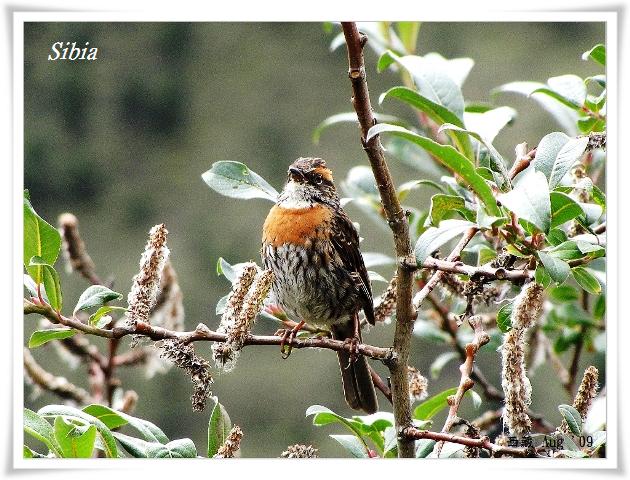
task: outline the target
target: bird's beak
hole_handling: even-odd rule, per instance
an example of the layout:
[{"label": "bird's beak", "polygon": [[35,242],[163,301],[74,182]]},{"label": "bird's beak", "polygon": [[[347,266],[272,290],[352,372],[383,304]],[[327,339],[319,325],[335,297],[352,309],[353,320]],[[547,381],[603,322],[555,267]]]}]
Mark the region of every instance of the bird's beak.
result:
[{"label": "bird's beak", "polygon": [[303,173],[298,168],[294,167],[290,167],[289,170],[289,175],[293,181],[303,181],[304,177]]}]

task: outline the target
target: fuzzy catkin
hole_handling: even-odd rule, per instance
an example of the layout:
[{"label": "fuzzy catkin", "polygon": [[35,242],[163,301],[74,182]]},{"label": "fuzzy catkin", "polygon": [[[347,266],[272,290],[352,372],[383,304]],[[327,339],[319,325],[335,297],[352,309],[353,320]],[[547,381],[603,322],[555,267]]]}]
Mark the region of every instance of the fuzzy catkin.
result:
[{"label": "fuzzy catkin", "polygon": [[428,395],[428,382],[427,378],[422,375],[417,369],[411,366],[408,366],[408,373],[409,391],[410,399],[411,403],[425,399]]},{"label": "fuzzy catkin", "polygon": [[395,275],[391,280],[388,286],[381,296],[380,302],[374,309],[375,322],[383,322],[391,318],[396,308],[397,277]]},{"label": "fuzzy catkin", "polygon": [[231,371],[235,365],[246,338],[250,333],[256,317],[260,311],[272,285],[273,273],[268,270],[258,272],[258,268],[253,262],[246,265],[234,286],[228,298],[218,331],[227,335],[226,342],[212,344],[213,357],[217,366],[227,372]]},{"label": "fuzzy catkin", "polygon": [[148,323],[150,314],[152,309],[155,304],[159,288],[162,271],[170,253],[166,243],[168,232],[163,223],[153,227],[150,232],[148,242],[141,257],[140,264],[140,271],[133,279],[133,283],[128,298],[127,325],[134,326],[139,322]]},{"label": "fuzzy catkin", "polygon": [[527,413],[531,400],[531,385],[526,373],[525,353],[526,333],[529,328],[535,325],[542,311],[543,301],[543,286],[535,282],[531,282],[524,286],[521,292],[514,300],[511,317],[512,329],[505,334],[501,351],[502,357],[502,386],[505,396],[505,402],[503,418],[511,433],[520,439],[531,431],[531,420]]},{"label": "fuzzy catkin", "polygon": [[234,458],[236,454],[240,447],[240,445],[243,435],[243,433],[241,429],[238,425],[234,425],[228,435],[228,436],[222,446],[218,448],[217,454],[213,457],[218,458]]},{"label": "fuzzy catkin", "polygon": [[[599,373],[596,367],[590,365],[585,371],[572,406],[578,411],[583,421],[586,421],[591,404],[597,393],[598,387],[598,379]],[[564,433],[569,433],[570,429],[566,420],[563,420],[559,430]]]},{"label": "fuzzy catkin", "polygon": [[286,450],[281,453],[281,458],[318,458],[318,450],[311,445],[297,444],[288,446]]}]

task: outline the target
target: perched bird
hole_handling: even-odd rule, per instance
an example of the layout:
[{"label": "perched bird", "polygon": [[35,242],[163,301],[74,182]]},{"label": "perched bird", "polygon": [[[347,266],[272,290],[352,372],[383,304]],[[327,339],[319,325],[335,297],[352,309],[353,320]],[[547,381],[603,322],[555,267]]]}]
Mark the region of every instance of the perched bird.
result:
[{"label": "perched bird", "polygon": [[[274,273],[273,291],[278,302],[289,315],[302,321],[292,330],[292,336],[306,323],[331,332],[334,339],[351,342],[355,346],[361,341],[359,313],[362,309],[368,322],[374,324],[373,300],[369,278],[359,247],[359,234],[340,204],[340,200],[334,185],[331,171],[321,158],[299,158],[289,167],[287,182],[275,205],[271,209],[264,224],[261,253],[263,264]],[[351,408],[371,413],[377,411],[378,405],[374,386],[366,357],[341,350],[338,354],[345,398]]]}]

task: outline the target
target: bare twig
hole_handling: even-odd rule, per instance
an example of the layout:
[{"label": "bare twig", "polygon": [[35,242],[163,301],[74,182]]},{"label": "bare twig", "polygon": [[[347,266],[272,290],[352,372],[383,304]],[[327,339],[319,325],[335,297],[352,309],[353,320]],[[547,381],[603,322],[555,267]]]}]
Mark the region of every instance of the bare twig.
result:
[{"label": "bare twig", "polygon": [[[137,335],[149,338],[154,341],[172,338],[187,343],[200,341],[223,342],[227,341],[227,334],[213,331],[201,323],[194,331],[175,331],[137,321],[136,327],[130,326],[116,327],[110,330],[103,329],[82,323],[76,319],[59,315],[48,305],[36,304],[24,299],[24,314],[36,314],[44,316],[53,323],[67,326],[88,334],[106,338],[120,338],[130,335]],[[298,349],[303,348],[321,348],[339,351],[357,352],[353,346],[347,342],[321,337],[300,339],[295,338],[286,344]],[[391,349],[373,346],[361,343],[358,347],[358,352],[368,357],[382,361],[387,364],[395,360],[396,355]],[[258,336],[248,335],[244,341],[244,345],[280,345],[282,338],[278,336]]]},{"label": "bare twig", "polygon": [[70,382],[65,378],[56,376],[47,371],[37,363],[31,354],[29,348],[24,348],[23,357],[24,355],[24,366],[28,375],[34,383],[43,389],[48,391],[58,396],[63,399],[69,399],[74,401],[78,404],[83,405],[90,403],[91,398],[88,392]]},{"label": "bare twig", "polygon": [[458,261],[441,260],[429,256],[423,263],[421,267],[418,266],[413,255],[401,259],[401,262],[406,268],[414,270],[420,268],[425,269],[436,270],[442,272],[460,274],[466,275],[470,277],[482,278],[485,280],[505,280],[513,282],[521,282],[533,278],[534,271],[528,270],[511,270],[500,267],[495,268],[488,265],[474,266],[468,265]]},{"label": "bare twig", "polygon": [[[448,433],[456,420],[459,407],[463,398],[464,394],[474,386],[474,382],[471,377],[474,366],[474,360],[477,353],[482,346],[488,343],[490,339],[487,333],[483,329],[483,324],[480,316],[473,316],[468,319],[470,325],[474,331],[474,336],[472,341],[466,345],[465,349],[466,357],[464,362],[460,367],[461,376],[459,385],[456,394],[448,397],[449,410],[448,415],[442,430],[443,433]],[[440,442],[437,447],[437,457],[440,453],[444,442]]]},{"label": "bare twig", "polygon": [[491,455],[497,457],[505,455],[516,457],[531,457],[535,456],[535,450],[531,448],[521,447],[512,447],[502,446],[492,443],[488,437],[484,436],[478,439],[441,432],[434,432],[425,430],[421,430],[414,427],[408,427],[403,430],[402,434],[407,437],[415,440],[424,439],[431,439],[440,442],[446,442],[455,443],[471,447],[481,448],[489,451]]},{"label": "bare twig", "polygon": [[392,397],[391,390],[389,387],[376,371],[369,365],[368,366],[369,370],[374,384],[377,389],[380,390],[390,403],[392,403]]},{"label": "bare twig", "polygon": [[[353,91],[352,102],[360,124],[362,145],[369,159],[379,192],[385,215],[393,234],[396,253],[396,257],[406,257],[411,251],[408,222],[397,196],[396,190],[384,156],[384,152],[378,134],[366,142],[368,130],[376,123],[370,101],[363,55],[363,48],[367,40],[365,35],[360,34],[354,22],[341,22],[347,46],[350,79]],[[407,369],[413,325],[416,314],[411,303],[413,272],[398,264],[397,271],[397,289],[396,298],[397,318],[394,336],[393,349],[398,360],[389,364],[391,376],[393,407],[397,431],[412,424],[411,407],[408,391]],[[398,456],[403,457],[414,457],[414,441],[399,435],[398,444]]]}]

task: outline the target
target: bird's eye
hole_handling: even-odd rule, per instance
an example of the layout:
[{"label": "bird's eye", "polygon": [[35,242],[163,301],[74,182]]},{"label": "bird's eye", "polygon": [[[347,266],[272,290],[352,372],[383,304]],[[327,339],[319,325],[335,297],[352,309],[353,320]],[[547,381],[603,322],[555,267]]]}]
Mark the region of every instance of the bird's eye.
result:
[{"label": "bird's eye", "polygon": [[323,177],[319,174],[315,174],[313,178],[315,183],[315,184],[319,185],[322,184],[323,180]]}]

